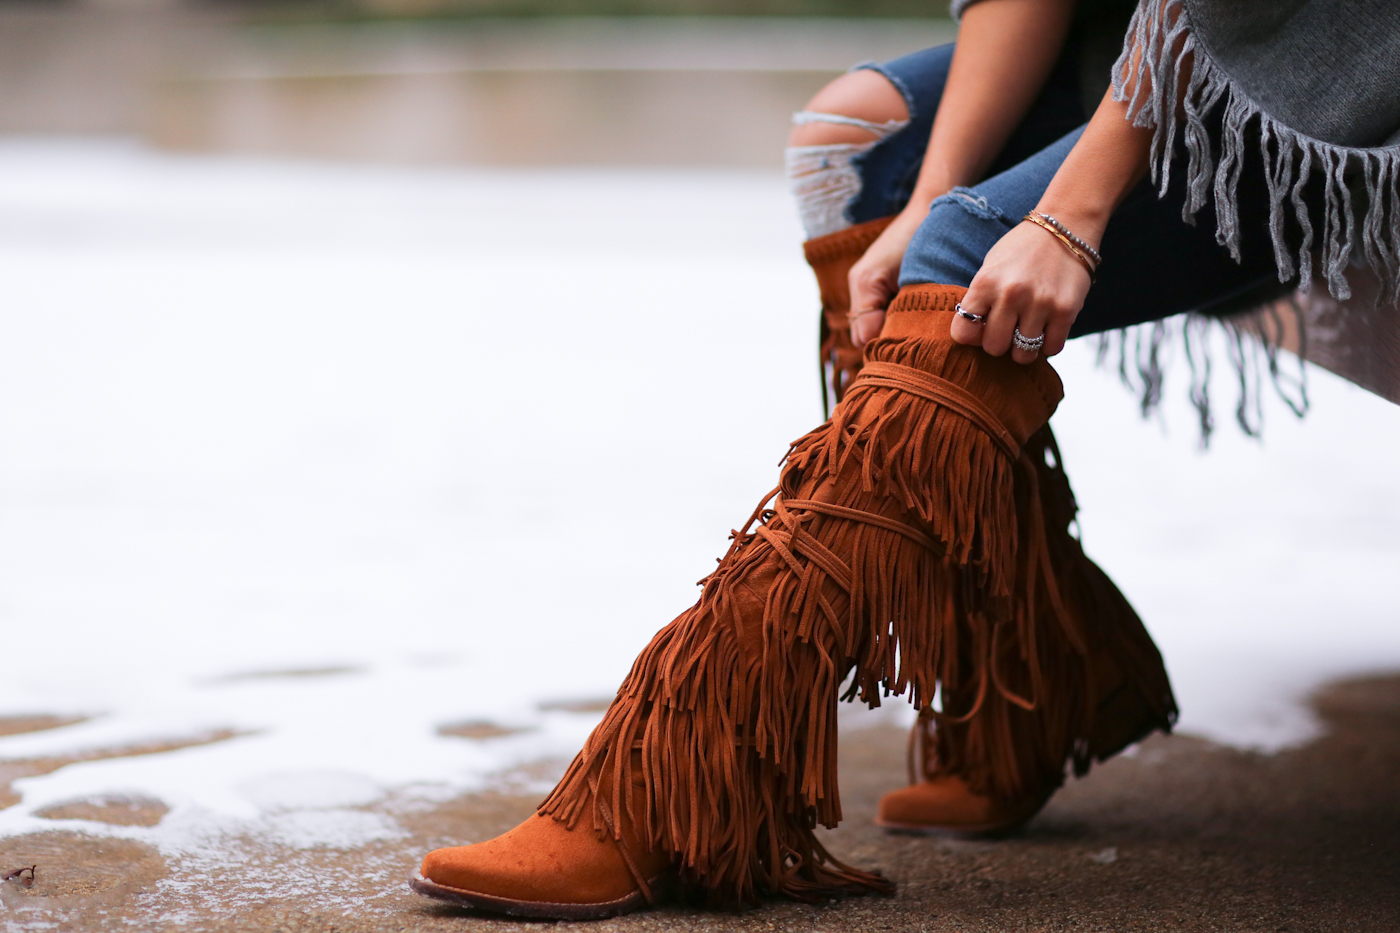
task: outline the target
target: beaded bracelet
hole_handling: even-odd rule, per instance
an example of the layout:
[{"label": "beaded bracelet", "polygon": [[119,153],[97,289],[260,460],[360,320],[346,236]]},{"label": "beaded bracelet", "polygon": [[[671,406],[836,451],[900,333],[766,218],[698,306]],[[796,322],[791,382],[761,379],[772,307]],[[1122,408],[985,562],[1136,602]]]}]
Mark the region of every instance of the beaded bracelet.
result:
[{"label": "beaded bracelet", "polygon": [[1041,227],[1061,242],[1070,253],[1082,264],[1089,276],[1092,285],[1096,282],[1097,274],[1096,266],[1092,260],[1064,234],[1044,220],[1034,212],[1027,214],[1024,220]]},{"label": "beaded bracelet", "polygon": [[1032,209],[1031,213],[1046,221],[1074,244],[1087,253],[1097,266],[1102,262],[1102,257],[1097,250],[1077,236],[1067,227],[1051,215]]}]

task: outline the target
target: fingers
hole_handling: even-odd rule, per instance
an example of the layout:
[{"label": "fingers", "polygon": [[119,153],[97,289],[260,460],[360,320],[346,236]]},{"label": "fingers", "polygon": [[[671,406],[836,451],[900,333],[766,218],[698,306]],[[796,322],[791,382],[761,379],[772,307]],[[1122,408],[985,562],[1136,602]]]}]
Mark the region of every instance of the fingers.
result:
[{"label": "fingers", "polygon": [[[967,318],[960,314],[955,313],[951,327],[951,337],[957,343],[965,345],[979,345],[982,341],[985,324]],[[966,295],[961,304],[962,308],[971,313],[981,314],[985,313],[972,304]]]},{"label": "fingers", "polygon": [[1022,337],[1032,341],[1039,337],[1043,339],[1038,350],[1032,351],[1015,348],[1013,339],[1012,359],[1020,363],[1030,363],[1038,356],[1052,357],[1062,352],[1079,309],[1061,295],[1042,296],[1020,311],[1013,333],[1018,328]]},{"label": "fingers", "polygon": [[[991,248],[961,301],[962,309],[984,319],[980,321],[956,314],[951,324],[951,338],[960,345],[979,346],[994,357],[1010,354],[1013,361],[1027,365],[1042,355],[1051,356],[1061,351],[1090,286],[1082,266],[1064,252],[1060,245],[1029,224],[1012,229]],[[907,238],[887,250],[881,244],[894,228],[893,224],[852,269],[849,277],[851,336],[856,347],[862,347],[879,335],[885,319],[885,311],[898,289],[898,269]],[[1013,347],[1013,337],[1018,331],[1022,338],[1041,343],[1035,350]]]},{"label": "fingers", "polygon": [[961,308],[967,312],[981,316],[983,320],[979,322],[955,313],[950,335],[955,342],[966,345],[985,345],[987,325],[997,305],[998,290],[990,276],[985,276],[979,273],[972,281],[960,304]]},{"label": "fingers", "polygon": [[[893,297],[890,281],[891,275],[886,263],[879,262],[879,257],[872,257],[868,254],[852,268],[849,278],[849,284],[851,301],[848,316],[850,323],[852,340],[856,347],[861,347],[878,336],[884,320],[884,311]],[[897,266],[893,272],[897,276]]]},{"label": "fingers", "polygon": [[915,232],[925,220],[926,210],[905,208],[881,233],[852,268],[848,280],[850,300],[849,315],[853,343],[860,348],[879,335],[885,318],[885,311],[897,293],[900,268],[906,250]]},{"label": "fingers", "polygon": [[[1091,284],[1081,268],[1052,240],[1025,225],[1011,231],[990,250],[961,303],[966,310],[987,317],[981,326],[964,318],[955,320],[952,329],[953,340],[966,345],[978,345],[993,356],[1009,355],[1018,364],[1029,364],[1042,355],[1049,356],[1060,353]],[[1015,347],[1013,339],[1017,331],[1024,340],[1041,342],[1035,350]]]},{"label": "fingers", "polygon": [[1012,360],[1020,364],[1025,365],[1032,363],[1040,356],[1040,349],[1029,350],[1017,347],[1013,347],[1011,351],[1011,356]]},{"label": "fingers", "polygon": [[1023,339],[1033,341],[1045,333],[1047,316],[1043,305],[1031,304],[1023,311],[1013,326],[1011,356],[1014,361],[1023,365],[1033,362],[1041,353],[1043,349],[1028,350],[1015,346],[1015,336],[1018,331]]},{"label": "fingers", "polygon": [[1011,348],[1013,332],[1024,314],[1028,311],[1031,297],[1023,286],[1013,282],[999,285],[996,291],[995,302],[988,313],[988,320],[983,333],[982,346],[991,356],[1004,356]]},{"label": "fingers", "polygon": [[1045,342],[1041,352],[1047,357],[1055,356],[1063,350],[1076,315],[1072,314],[1062,314],[1060,315],[1052,315],[1046,325],[1045,332]]},{"label": "fingers", "polygon": [[[1029,364],[1042,354],[1053,355],[1062,349],[1075,315],[1052,297],[1038,294],[1031,288],[1014,283],[990,285],[987,278],[974,283],[961,303],[963,310],[985,317],[983,324],[956,313],[951,329],[953,340],[964,345],[979,345],[992,356],[1009,354],[1016,363]],[[1016,346],[1017,333],[1026,341],[1044,337],[1042,347],[1034,350]]]},{"label": "fingers", "polygon": [[[1000,301],[983,311],[971,289],[959,306],[962,310],[985,318],[980,323],[963,314],[955,313],[950,329],[953,341],[965,345],[979,345],[991,355],[1000,356],[1009,353],[1016,363],[1029,364],[1042,354],[1052,356],[1061,352],[1076,314],[1055,302],[1012,287],[999,292]],[[851,315],[852,339],[856,346],[863,346],[880,333],[885,317],[884,312],[859,312]],[[1040,337],[1041,346],[1036,349],[1025,349],[1015,345],[1018,332],[1022,340],[1033,341]]]},{"label": "fingers", "polygon": [[872,340],[879,336],[886,316],[884,311],[868,311],[851,317],[850,321],[852,342],[858,348],[863,347]]}]

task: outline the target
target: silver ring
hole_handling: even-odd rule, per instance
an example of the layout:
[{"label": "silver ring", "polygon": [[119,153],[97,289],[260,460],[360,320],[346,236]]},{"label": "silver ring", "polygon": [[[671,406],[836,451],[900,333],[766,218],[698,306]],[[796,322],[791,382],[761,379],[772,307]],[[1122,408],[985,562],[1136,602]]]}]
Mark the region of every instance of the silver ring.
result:
[{"label": "silver ring", "polygon": [[960,316],[971,321],[972,323],[981,325],[986,323],[987,319],[987,315],[981,315],[965,310],[959,303],[955,305],[955,313]]},{"label": "silver ring", "polygon": [[1030,352],[1038,352],[1044,343],[1044,334],[1033,338],[1026,338],[1019,330],[1019,328],[1014,328],[1012,338],[1013,345],[1018,349]]}]

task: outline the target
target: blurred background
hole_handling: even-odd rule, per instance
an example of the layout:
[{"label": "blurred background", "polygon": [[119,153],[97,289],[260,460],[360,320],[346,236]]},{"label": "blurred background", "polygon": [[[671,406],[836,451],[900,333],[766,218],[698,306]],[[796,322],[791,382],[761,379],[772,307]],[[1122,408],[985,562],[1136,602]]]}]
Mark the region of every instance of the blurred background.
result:
[{"label": "blurred background", "polygon": [[11,134],[95,134],[134,137],[166,149],[485,165],[778,165],[789,113],[828,79],[858,61],[886,58],[952,38],[944,6],[918,0],[765,0],[753,3],[724,0],[402,0],[246,4],[193,0],[88,0],[0,6],[0,132]]},{"label": "blurred background", "polygon": [[[951,40],[955,31],[940,0],[397,0],[246,4],[184,0],[0,3],[0,855],[60,880],[78,833],[121,838],[171,865],[168,882],[136,877],[141,860],[107,849],[109,876],[130,885],[132,916],[221,916],[244,909],[272,863],[299,903],[395,918],[404,905],[385,897],[427,846],[448,844],[431,809],[470,791],[543,792],[590,731],[639,648],[684,607],[773,478],[786,444],[819,422],[816,297],[781,165],[790,114],[844,68]],[[1316,368],[1307,420],[1271,401],[1261,442],[1233,430],[1230,346],[1217,346],[1217,436],[1201,453],[1179,345],[1167,343],[1165,405],[1151,420],[1083,342],[1057,358],[1068,398],[1055,423],[1080,503],[1085,546],[1129,595],[1161,644],[1179,693],[1183,731],[1256,751],[1298,747],[1321,733],[1308,695],[1329,678],[1400,669],[1393,578],[1400,555],[1400,409]],[[11,901],[7,931],[89,916],[86,900]],[[844,727],[909,720],[897,699],[877,714],[850,710]],[[904,782],[902,737],[889,739],[882,787]]]},{"label": "blurred background", "polygon": [[[524,785],[534,794],[579,745],[645,640],[682,609],[763,490],[786,443],[820,419],[815,362],[817,301],[781,168],[790,112],[848,65],[948,40],[952,24],[915,6],[584,3],[383,4],[66,3],[0,5],[0,784],[0,846],[57,828],[138,839],[212,877],[242,863],[231,838],[253,839],[246,868],[266,863],[268,846],[314,851],[398,840],[410,862],[414,847],[386,800],[430,801],[498,786],[514,768],[547,761]],[[310,871],[304,883],[332,891],[342,883]]]}]

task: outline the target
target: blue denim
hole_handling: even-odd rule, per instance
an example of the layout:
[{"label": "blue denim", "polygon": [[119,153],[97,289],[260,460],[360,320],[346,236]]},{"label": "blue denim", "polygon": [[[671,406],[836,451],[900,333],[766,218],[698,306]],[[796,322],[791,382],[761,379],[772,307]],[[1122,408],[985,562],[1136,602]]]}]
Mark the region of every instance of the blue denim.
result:
[{"label": "blue denim", "polygon": [[933,201],[927,217],[916,233],[901,267],[900,285],[934,282],[967,286],[980,268],[988,251],[1038,203],[1049,182],[1083,132],[1082,125],[1012,168],[995,175],[975,187],[959,187]]},{"label": "blue denim", "polygon": [[[879,72],[901,92],[909,112],[909,123],[902,130],[852,161],[862,177],[862,190],[847,209],[848,219],[857,224],[895,214],[908,202],[915,186],[951,63],[954,47],[953,43],[919,51],[884,64],[868,63],[856,68]],[[989,170],[993,174],[1011,167],[1085,122],[1086,118],[1080,98],[1077,74],[1077,54],[1072,45],[1053,70],[1046,86]]]},{"label": "blue denim", "polygon": [[[1239,198],[1242,261],[1237,264],[1216,240],[1214,216],[1209,206],[1198,214],[1194,225],[1182,221],[1183,178],[1174,177],[1166,198],[1157,198],[1155,186],[1145,180],[1127,196],[1110,220],[1100,249],[1103,259],[1098,281],[1092,288],[1070,334],[1075,337],[1167,317],[1189,310],[1224,314],[1282,296],[1290,287],[1279,283],[1267,229],[1268,203],[1260,170],[1242,174]],[[990,248],[1034,207],[1083,131],[1085,116],[1078,89],[1077,50],[1071,45],[1052,73],[1047,85],[982,182],[936,198],[904,257],[899,284],[970,284]],[[880,65],[866,65],[889,79],[905,98],[910,112],[910,124],[855,161],[863,188],[847,211],[855,224],[899,212],[912,194],[952,57],[952,46],[939,46]],[[1184,172],[1185,158],[1174,160],[1174,174]]]}]

